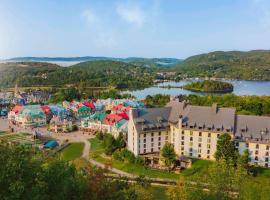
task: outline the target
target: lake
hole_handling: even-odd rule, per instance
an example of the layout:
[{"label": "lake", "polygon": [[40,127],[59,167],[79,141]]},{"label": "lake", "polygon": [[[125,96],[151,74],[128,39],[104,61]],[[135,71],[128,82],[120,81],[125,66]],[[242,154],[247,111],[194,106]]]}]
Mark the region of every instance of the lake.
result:
[{"label": "lake", "polygon": [[[182,86],[186,84],[195,81],[187,80],[182,80],[184,81],[176,82],[168,82],[160,83],[152,87],[147,88],[140,90],[131,91],[127,91],[124,93],[128,93],[134,96],[138,99],[140,100],[144,99],[147,95],[154,95],[159,94],[174,95],[172,96],[179,95],[187,95],[191,94],[204,95],[209,95],[209,93],[196,92],[192,92],[184,89],[178,88],[161,88],[158,86],[169,86],[167,85],[176,86]],[[230,81],[225,81],[233,84],[234,88],[233,94],[240,95],[258,95],[256,96],[270,95],[270,81],[247,81],[237,80],[234,80]],[[219,95],[223,95],[221,94],[216,94]]]}]

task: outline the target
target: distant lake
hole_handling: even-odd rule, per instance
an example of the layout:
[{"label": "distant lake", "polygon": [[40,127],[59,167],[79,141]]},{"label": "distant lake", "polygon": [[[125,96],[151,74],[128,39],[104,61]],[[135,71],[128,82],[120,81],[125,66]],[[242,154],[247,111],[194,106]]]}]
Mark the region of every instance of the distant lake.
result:
[{"label": "distant lake", "polygon": [[[154,95],[159,94],[174,95],[172,96],[179,95],[190,95],[188,94],[206,95],[210,93],[194,92],[192,92],[184,89],[178,88],[159,88],[159,86],[181,86],[195,81],[185,80],[184,81],[176,82],[168,82],[160,83],[152,87],[147,88],[140,90],[130,91],[124,92],[130,94],[134,96],[138,99],[140,100],[144,99],[147,95]],[[270,95],[270,81],[249,81],[234,80],[230,81],[225,81],[233,84],[234,88],[233,94],[240,95],[258,95],[256,96]],[[219,95],[223,95],[221,94],[216,94]]]}]

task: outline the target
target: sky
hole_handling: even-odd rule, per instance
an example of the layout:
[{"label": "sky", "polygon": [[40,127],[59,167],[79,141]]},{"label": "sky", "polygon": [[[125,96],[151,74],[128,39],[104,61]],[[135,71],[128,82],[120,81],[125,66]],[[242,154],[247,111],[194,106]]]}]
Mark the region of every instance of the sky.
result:
[{"label": "sky", "polygon": [[164,57],[185,58],[197,54],[220,50],[226,51],[233,50],[240,50],[244,51],[256,49],[270,49],[270,0],[23,0],[0,0],[0,59],[27,56],[47,56],[51,57],[60,56],[101,56],[124,57]]}]

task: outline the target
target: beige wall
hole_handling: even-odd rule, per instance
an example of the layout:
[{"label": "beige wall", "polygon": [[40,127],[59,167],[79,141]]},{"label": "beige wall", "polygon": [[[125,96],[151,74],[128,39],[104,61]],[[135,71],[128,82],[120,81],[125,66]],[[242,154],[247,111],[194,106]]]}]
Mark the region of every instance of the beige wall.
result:
[{"label": "beige wall", "polygon": [[270,167],[269,157],[270,151],[270,145],[268,144],[261,144],[250,142],[239,142],[238,149],[240,154],[243,154],[245,150],[247,150],[248,149],[250,157],[250,164],[257,165],[265,167]]}]

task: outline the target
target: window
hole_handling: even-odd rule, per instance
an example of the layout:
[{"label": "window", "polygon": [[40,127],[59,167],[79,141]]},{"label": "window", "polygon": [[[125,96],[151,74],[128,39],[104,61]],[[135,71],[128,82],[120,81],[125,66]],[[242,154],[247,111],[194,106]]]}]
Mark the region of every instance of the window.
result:
[{"label": "window", "polygon": [[184,147],[181,147],[182,152],[184,149]]},{"label": "window", "polygon": [[201,154],[198,154],[198,158],[201,158]]},{"label": "window", "polygon": [[154,133],[151,133],[152,138],[154,135]]},{"label": "window", "polygon": [[237,142],[235,143],[236,147],[239,147],[239,142]]},{"label": "window", "polygon": [[246,143],[246,148],[249,148],[249,143]]},{"label": "window", "polygon": [[181,145],[184,145],[184,142],[182,140]]},{"label": "window", "polygon": [[207,141],[209,143],[211,143],[211,138],[208,138]]},{"label": "window", "polygon": [[182,134],[184,134],[184,131],[182,129]]},{"label": "window", "polygon": [[210,150],[207,150],[207,154],[210,154]]},{"label": "window", "polygon": [[265,158],[265,162],[268,162],[269,160],[269,158]]},{"label": "window", "polygon": [[146,137],[146,134],[144,134],[144,137]]},{"label": "window", "polygon": [[207,159],[210,159],[210,156],[208,154]]},{"label": "window", "polygon": [[193,141],[193,137],[190,137],[190,141]]},{"label": "window", "polygon": [[207,144],[207,148],[210,149],[211,147],[211,145],[209,144]]},{"label": "window", "polygon": [[184,155],[184,152],[181,152],[181,155]]},{"label": "window", "polygon": [[255,152],[255,155],[259,154],[258,153],[257,149]]},{"label": "window", "polygon": [[265,167],[268,168],[268,163],[265,163]]},{"label": "window", "polygon": [[203,133],[199,132],[199,136],[202,136],[202,134]]},{"label": "window", "polygon": [[146,153],[146,149],[144,149],[144,153]]},{"label": "window", "polygon": [[211,137],[211,133],[208,133],[208,137]]},{"label": "window", "polygon": [[153,152],[153,148],[151,148],[151,152]]},{"label": "window", "polygon": [[158,141],[161,141],[161,137],[160,138],[159,136]]},{"label": "window", "polygon": [[193,131],[190,131],[190,136],[194,135],[193,134]]},{"label": "window", "polygon": [[144,143],[146,143],[146,139],[144,139]]},{"label": "window", "polygon": [[189,148],[189,151],[192,152],[194,150],[191,148]]},{"label": "window", "polygon": [[266,152],[266,156],[269,156],[269,152]]},{"label": "window", "polygon": [[259,149],[259,144],[256,144],[256,149]]},{"label": "window", "polygon": [[146,148],[146,144],[144,144],[144,148]]},{"label": "window", "polygon": [[158,151],[159,150],[162,148],[158,147]]},{"label": "window", "polygon": [[189,153],[189,156],[192,157],[194,155],[191,153]]},{"label": "window", "polygon": [[154,145],[154,143],[151,143],[151,147],[155,146]]},{"label": "window", "polygon": [[221,136],[219,135],[221,134],[217,134],[217,137]]},{"label": "window", "polygon": [[161,132],[159,132],[159,136],[161,136]]},{"label": "window", "polygon": [[182,136],[181,139],[184,140],[184,136]]},{"label": "window", "polygon": [[267,144],[266,149],[267,150],[269,150],[269,146]]},{"label": "window", "polygon": [[151,138],[151,142],[155,141],[154,140],[154,138]]},{"label": "window", "polygon": [[161,144],[161,142],[158,142],[158,146],[162,145]]},{"label": "window", "polygon": [[199,142],[198,147],[201,147],[201,143],[200,144]]},{"label": "window", "polygon": [[199,138],[198,141],[201,142],[202,142],[202,138]]},{"label": "window", "polygon": [[255,160],[258,161],[258,156],[255,156]]},{"label": "window", "polygon": [[167,137],[166,135],[165,140],[168,140],[168,136]]}]

